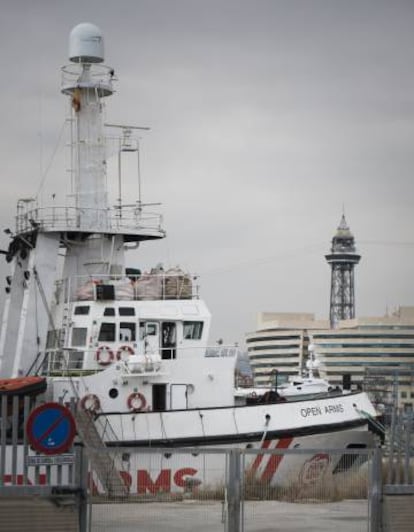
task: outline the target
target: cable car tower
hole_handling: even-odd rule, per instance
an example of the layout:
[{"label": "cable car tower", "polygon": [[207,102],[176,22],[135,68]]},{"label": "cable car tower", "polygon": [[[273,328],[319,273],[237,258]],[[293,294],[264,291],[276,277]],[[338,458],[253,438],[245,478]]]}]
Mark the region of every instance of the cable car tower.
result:
[{"label": "cable car tower", "polygon": [[361,257],[356,251],[354,239],[343,214],[339,225],[337,231],[332,240],[331,252],[324,257],[331,266],[331,284],[330,307],[330,323],[332,328],[337,327],[339,320],[347,319],[351,319],[355,317],[354,278],[354,266],[359,263]]}]

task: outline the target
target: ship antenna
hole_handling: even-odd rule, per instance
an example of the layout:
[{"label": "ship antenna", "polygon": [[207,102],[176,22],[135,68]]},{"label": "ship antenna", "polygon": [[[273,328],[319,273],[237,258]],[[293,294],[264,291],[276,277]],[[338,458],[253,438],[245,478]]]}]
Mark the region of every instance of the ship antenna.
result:
[{"label": "ship antenna", "polygon": [[119,140],[118,161],[118,200],[119,218],[122,214],[122,152],[136,152],[137,154],[138,203],[138,208],[141,208],[142,204],[141,191],[142,191],[141,184],[140,153],[140,148],[139,139],[132,139],[132,130],[150,131],[151,127],[141,126],[134,126],[128,125],[104,123],[105,127],[116,128],[121,129],[122,136]]}]

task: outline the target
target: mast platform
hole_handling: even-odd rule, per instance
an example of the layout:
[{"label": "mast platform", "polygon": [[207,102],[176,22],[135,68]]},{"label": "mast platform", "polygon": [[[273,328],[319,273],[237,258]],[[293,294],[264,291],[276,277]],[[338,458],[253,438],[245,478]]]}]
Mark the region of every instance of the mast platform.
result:
[{"label": "mast platform", "polygon": [[83,223],[85,208],[52,206],[52,207],[22,209],[22,205],[18,206],[16,221],[16,235],[27,235],[36,230],[46,233],[74,233],[120,235],[124,236],[124,242],[132,242],[165,238],[166,233],[162,226],[162,215],[147,209],[145,204],[138,204],[135,206],[117,207],[102,209],[88,209],[88,224]]}]

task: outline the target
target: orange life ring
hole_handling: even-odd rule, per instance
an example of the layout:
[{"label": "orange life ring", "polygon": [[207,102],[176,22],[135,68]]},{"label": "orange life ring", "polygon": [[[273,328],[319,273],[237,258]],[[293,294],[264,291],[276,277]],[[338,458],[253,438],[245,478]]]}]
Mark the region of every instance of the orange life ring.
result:
[{"label": "orange life ring", "polygon": [[138,412],[143,410],[146,406],[146,400],[144,395],[138,392],[137,392],[130,394],[127,400],[127,404],[129,409],[134,412]]},{"label": "orange life ring", "polygon": [[116,357],[117,360],[124,360],[123,356],[125,353],[128,357],[135,354],[133,348],[127,345],[124,345],[120,347],[117,352]]},{"label": "orange life ring", "polygon": [[100,347],[99,347],[96,353],[96,359],[99,364],[104,366],[110,364],[114,359],[114,355],[111,349],[107,346],[102,346]]},{"label": "orange life ring", "polygon": [[93,394],[88,394],[83,397],[80,402],[80,405],[83,410],[90,412],[95,412],[99,410],[100,408],[100,401],[97,395]]}]

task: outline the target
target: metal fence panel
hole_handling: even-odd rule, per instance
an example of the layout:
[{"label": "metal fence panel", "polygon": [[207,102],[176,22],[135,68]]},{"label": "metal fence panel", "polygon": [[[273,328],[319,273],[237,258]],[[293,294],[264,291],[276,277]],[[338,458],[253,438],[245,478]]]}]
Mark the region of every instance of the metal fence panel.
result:
[{"label": "metal fence panel", "polygon": [[[273,530],[294,531],[298,530],[306,524],[306,529],[311,531],[362,532],[369,530],[369,494],[372,452],[363,449],[353,450],[334,450],[308,449],[304,451],[297,449],[282,450],[274,449],[270,452],[254,453],[253,468],[244,466],[245,474],[244,481],[243,526],[240,530],[251,532],[258,530],[262,532]],[[283,478],[277,483],[272,481],[273,477],[265,473],[283,465],[284,471]],[[248,461],[248,455],[253,451],[247,451],[244,460]],[[259,477],[253,473],[258,470],[262,471]],[[266,466],[259,467],[262,461]]]},{"label": "metal fence panel", "polygon": [[[198,532],[255,532],[300,530],[306,520],[307,530],[346,532],[377,532],[371,527],[369,497],[372,487],[373,450],[361,449],[338,450],[298,449],[245,450],[220,448],[216,449],[116,449],[112,451],[122,458],[123,469],[121,474],[129,488],[127,497],[110,498],[99,485],[99,480],[90,472],[92,531],[127,532],[138,529],[149,531],[192,531],[196,528]],[[283,465],[285,474],[275,484],[269,471]]]}]

